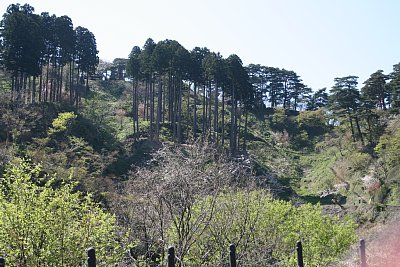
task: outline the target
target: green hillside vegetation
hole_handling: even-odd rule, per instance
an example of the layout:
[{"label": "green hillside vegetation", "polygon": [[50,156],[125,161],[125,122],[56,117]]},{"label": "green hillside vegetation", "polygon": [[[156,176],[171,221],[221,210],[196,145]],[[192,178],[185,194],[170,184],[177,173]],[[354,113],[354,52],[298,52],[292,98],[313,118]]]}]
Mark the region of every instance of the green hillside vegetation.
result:
[{"label": "green hillside vegetation", "polygon": [[[294,71],[252,64],[244,66],[238,55],[223,56],[206,48],[187,49],[174,40],[153,41],[150,37],[142,47],[134,46],[128,58],[105,62],[98,59],[95,37],[87,28],[73,26],[71,19],[43,13],[38,16],[30,5],[11,5],[3,16],[0,33],[0,203],[0,233],[5,237],[0,245],[0,253],[16,266],[82,265],[85,259],[85,248],[95,246],[102,265],[159,266],[165,264],[167,246],[175,245],[179,266],[226,266],[228,259],[228,244],[236,244],[240,266],[295,266],[295,242],[302,239],[306,264],[311,266],[335,264],[359,237],[358,232],[382,223],[396,213],[395,207],[400,206],[399,169],[400,162],[399,65],[395,65],[391,74],[376,71],[359,88],[356,76],[338,77],[331,89],[310,89]],[[66,254],[58,252],[64,246]]]}]

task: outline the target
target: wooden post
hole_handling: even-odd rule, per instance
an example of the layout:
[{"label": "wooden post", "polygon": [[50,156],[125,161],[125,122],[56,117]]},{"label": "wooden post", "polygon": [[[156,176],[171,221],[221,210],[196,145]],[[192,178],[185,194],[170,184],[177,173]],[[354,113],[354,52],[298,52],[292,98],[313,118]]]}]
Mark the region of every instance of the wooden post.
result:
[{"label": "wooden post", "polygon": [[297,241],[296,246],[297,255],[298,263],[298,267],[304,267],[303,254],[303,250],[301,241]]},{"label": "wooden post", "polygon": [[95,249],[93,248],[89,248],[87,252],[88,257],[87,259],[88,267],[96,267],[96,262]]},{"label": "wooden post", "polygon": [[175,253],[173,245],[172,247],[171,245],[168,249],[168,255],[167,257],[168,263],[167,267],[175,267]]},{"label": "wooden post", "polygon": [[366,255],[365,250],[365,240],[361,239],[359,244],[360,254],[360,267],[367,267]]},{"label": "wooden post", "polygon": [[2,257],[0,257],[0,267],[5,267],[5,259]]},{"label": "wooden post", "polygon": [[230,267],[235,267],[237,266],[236,261],[236,248],[234,244],[232,244],[229,246],[230,254]]}]

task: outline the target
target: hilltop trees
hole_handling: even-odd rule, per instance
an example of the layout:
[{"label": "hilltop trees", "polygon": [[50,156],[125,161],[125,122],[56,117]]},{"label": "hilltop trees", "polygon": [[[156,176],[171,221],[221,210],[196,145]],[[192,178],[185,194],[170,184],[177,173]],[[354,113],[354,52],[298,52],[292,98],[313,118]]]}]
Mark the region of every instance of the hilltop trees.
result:
[{"label": "hilltop trees", "polygon": [[270,107],[275,108],[280,105],[285,109],[290,109],[297,110],[301,102],[304,104],[308,96],[311,92],[310,88],[303,84],[299,76],[295,72],[277,68],[261,66],[261,65],[250,64],[247,68],[251,81],[259,98],[261,98],[263,102],[268,104]]},{"label": "hilltop trees", "polygon": [[[133,133],[136,140],[141,136],[147,136],[152,140],[161,140],[165,138],[177,143],[200,137],[204,141],[211,141],[230,151],[232,155],[245,150],[248,137],[249,114],[252,113],[259,118],[273,114],[279,107],[287,118],[305,109],[316,110],[326,106],[328,102],[328,94],[324,88],[313,93],[296,72],[289,70],[255,64],[244,66],[239,56],[231,55],[225,58],[220,53],[211,51],[207,48],[194,47],[190,52],[177,41],[168,39],[157,42],[149,38],[142,47],[134,46],[128,59],[118,58],[107,69],[106,79],[125,80],[125,72],[132,82],[132,109]],[[0,36],[1,44],[0,58],[2,67],[10,73],[12,86],[10,92],[13,103],[58,102],[68,99],[71,105],[79,106],[82,96],[88,92],[89,77],[95,73],[98,62],[96,39],[92,32],[81,26],[74,28],[71,18],[65,16],[57,17],[46,12],[34,15],[34,8],[28,5],[9,5],[2,19]],[[364,144],[364,134],[368,133],[370,144],[373,144],[371,135],[377,119],[375,108],[383,110],[399,106],[399,67],[395,64],[393,73],[387,76],[380,70],[372,74],[360,92],[357,88],[357,79],[353,76],[336,78],[334,87],[330,91],[330,108],[340,117],[345,118],[351,127],[354,141],[360,140]]]},{"label": "hilltop trees", "polygon": [[196,47],[189,52],[175,40],[165,40],[155,43],[150,37],[142,47],[134,46],[127,62],[127,74],[132,80],[133,85],[132,104],[132,112],[135,137],[145,129],[139,129],[140,121],[147,121],[149,126],[147,134],[152,139],[160,140],[160,132],[164,129],[169,129],[173,141],[179,143],[189,139],[201,137],[203,141],[207,139],[214,142],[223,147],[227,144],[225,140],[229,139],[229,150],[233,156],[239,150],[246,150],[249,111],[263,113],[267,104],[273,108],[280,107],[297,110],[300,104],[304,104],[311,90],[303,84],[300,78],[295,72],[256,65],[244,67],[240,58],[236,54],[225,58],[219,53],[213,52],[206,48]]},{"label": "hilltop trees", "polygon": [[[149,133],[150,138],[159,138],[159,134],[162,127],[168,127],[172,134],[172,139],[177,142],[181,142],[184,137],[197,137],[198,131],[198,105],[201,104],[202,108],[201,125],[203,140],[207,134],[213,132],[213,138],[217,139],[215,134],[218,130],[218,112],[219,102],[218,83],[221,78],[222,58],[221,56],[199,48],[189,52],[175,40],[163,40],[156,44],[149,38],[141,51],[139,47],[134,47],[129,58],[128,73],[134,82],[134,99],[135,104],[134,119],[138,124],[139,119],[137,110],[139,106],[137,92],[137,87],[140,80],[144,86],[144,91],[142,95],[143,111],[143,119],[150,122]],[[193,124],[189,125],[188,120],[191,116]],[[135,133],[139,129],[135,127]]]},{"label": "hilltop trees", "polygon": [[[11,99],[16,103],[55,102],[61,102],[64,94],[69,93],[70,102],[78,105],[82,89],[81,85],[86,81],[86,88],[88,88],[88,76],[93,74],[98,63],[96,41],[93,33],[82,27],[77,27],[74,31],[72,20],[66,16],[58,17],[45,12],[39,15],[34,14],[34,8],[27,4],[22,6],[18,4],[13,4],[8,7],[1,21],[0,42],[1,42],[0,59],[2,67],[10,73],[12,78]],[[70,66],[67,73],[64,67],[68,64]]]},{"label": "hilltop trees", "polygon": [[387,108],[386,104],[386,100],[388,96],[386,81],[389,77],[386,75],[384,75],[382,70],[379,70],[374,73],[364,82],[365,86],[361,89],[365,102],[369,102],[373,107],[377,107],[381,109],[386,110]]},{"label": "hilltop trees", "polygon": [[10,5],[5,13],[1,22],[1,61],[4,67],[11,72],[12,80],[12,86],[11,91],[12,99],[20,100],[24,96],[27,89],[27,78],[32,76],[36,77],[39,73],[39,61],[42,49],[43,49],[43,38],[41,32],[41,18],[37,15],[33,14],[34,8],[26,4],[22,6],[18,5]]},{"label": "hilltop trees", "polygon": [[356,124],[357,134],[358,138],[363,142],[363,138],[360,126],[358,110],[360,109],[360,93],[357,87],[358,81],[357,83],[358,76],[346,76],[348,77],[336,78],[334,79],[335,83],[330,92],[331,92],[330,100],[331,108],[340,116],[345,116],[349,122],[352,135],[354,141],[356,141],[356,135],[354,129],[354,120]]}]

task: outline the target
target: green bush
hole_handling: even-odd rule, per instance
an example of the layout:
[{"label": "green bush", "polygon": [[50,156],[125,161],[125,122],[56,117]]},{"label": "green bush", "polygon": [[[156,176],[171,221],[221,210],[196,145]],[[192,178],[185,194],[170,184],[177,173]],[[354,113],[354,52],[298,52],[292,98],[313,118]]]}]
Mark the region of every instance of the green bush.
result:
[{"label": "green bush", "polygon": [[306,131],[309,136],[312,137],[319,136],[325,134],[329,129],[328,125],[327,124],[327,120],[322,110],[317,110],[315,111],[303,111],[299,113],[299,116],[297,116],[297,121],[300,131]]},{"label": "green bush", "polygon": [[[303,240],[304,258],[306,266],[325,266],[329,263],[337,261],[339,256],[356,240],[355,230],[356,226],[354,222],[348,218],[340,219],[336,216],[323,215],[321,207],[309,204],[297,208],[288,202],[272,199],[268,193],[259,190],[248,192],[229,192],[219,195],[216,200],[208,198],[198,201],[193,210],[192,221],[198,220],[198,216],[202,216],[205,202],[210,204],[208,209],[213,209],[213,215],[208,222],[208,225],[202,233],[198,235],[189,251],[186,262],[195,266],[225,266],[229,258],[227,249],[230,243],[236,244],[239,264],[249,266],[267,266],[276,264],[280,262],[287,266],[296,266],[295,244],[297,240]],[[176,238],[176,233],[170,231],[172,239]]]},{"label": "green bush", "polygon": [[88,247],[95,247],[100,263],[107,266],[117,262],[121,252],[121,247],[117,241],[117,232],[116,220],[114,216],[105,212],[88,196],[73,192],[71,184],[64,184],[54,190],[54,180],[49,178],[39,178],[42,171],[39,165],[32,165],[27,162],[18,162],[7,169],[0,182],[0,235],[2,239],[0,243],[0,254],[5,255],[10,266],[81,266],[86,258],[85,252]]},{"label": "green bush", "polygon": [[400,129],[399,129],[393,134],[386,134],[380,137],[380,138],[379,142],[375,148],[375,152],[383,159],[388,166],[388,167],[392,167],[400,163]]}]

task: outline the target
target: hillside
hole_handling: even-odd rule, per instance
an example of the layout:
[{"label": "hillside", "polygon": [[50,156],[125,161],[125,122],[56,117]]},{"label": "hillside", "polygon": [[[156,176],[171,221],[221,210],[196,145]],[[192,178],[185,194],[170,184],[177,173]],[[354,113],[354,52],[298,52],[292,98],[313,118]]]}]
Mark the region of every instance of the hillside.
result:
[{"label": "hillside", "polygon": [[[290,112],[278,108],[263,116],[249,113],[247,119],[246,143],[240,143],[238,152],[232,160],[228,147],[216,147],[212,137],[187,139],[183,145],[172,141],[173,132],[165,123],[157,138],[151,137],[149,123],[145,120],[139,122],[141,132],[134,134],[131,108],[132,82],[112,80],[108,81],[90,81],[90,91],[85,95],[79,108],[67,104],[41,103],[32,105],[16,106],[4,100],[1,105],[1,147],[0,166],[2,171],[19,159],[28,159],[34,163],[40,163],[45,173],[62,181],[67,178],[77,182],[75,190],[93,194],[95,200],[101,202],[103,207],[116,215],[120,225],[125,231],[133,226],[137,233],[131,233],[128,239],[137,244],[130,252],[145,261],[144,251],[159,254],[162,247],[154,241],[156,236],[157,213],[142,212],[141,203],[150,210],[154,203],[144,201],[160,194],[165,194],[179,202],[166,202],[167,211],[171,216],[180,210],[175,204],[184,205],[180,215],[186,217],[182,220],[195,228],[207,225],[211,222],[202,220],[192,222],[187,212],[193,209],[194,217],[199,207],[186,206],[188,199],[196,199],[201,195],[223,200],[219,194],[246,188],[253,190],[266,190],[276,199],[288,200],[296,205],[320,203],[324,213],[329,217],[352,218],[358,225],[358,232],[368,238],[370,230],[380,226],[387,220],[396,215],[399,204],[398,171],[398,137],[400,122],[398,116],[387,111],[379,111],[382,131],[375,147],[368,147],[354,141],[346,124],[334,125],[329,123],[333,116],[322,109],[312,111]],[[163,239],[175,240],[176,230],[165,230]],[[260,263],[272,262],[279,254],[268,253]],[[180,185],[187,195],[182,199],[171,190],[179,190]],[[194,257],[183,244],[182,251],[189,258]],[[281,243],[283,251],[290,251],[291,247]],[[245,202],[251,200],[244,196],[235,196]],[[226,216],[247,216],[245,209],[243,214],[231,214]],[[144,93],[146,88],[140,85],[137,90]],[[168,224],[168,216],[158,223]],[[229,111],[225,111],[227,122],[230,116]],[[201,254],[203,248],[199,247],[196,253]],[[195,201],[196,205],[205,205],[205,203]],[[196,109],[203,109],[200,103]],[[275,239],[275,246],[281,242]],[[147,230],[140,234],[142,227]],[[204,206],[199,210],[208,210]],[[315,211],[308,211],[310,215]]]}]

